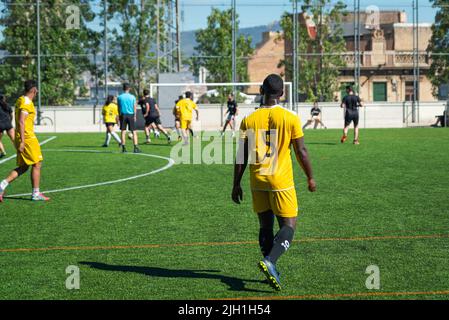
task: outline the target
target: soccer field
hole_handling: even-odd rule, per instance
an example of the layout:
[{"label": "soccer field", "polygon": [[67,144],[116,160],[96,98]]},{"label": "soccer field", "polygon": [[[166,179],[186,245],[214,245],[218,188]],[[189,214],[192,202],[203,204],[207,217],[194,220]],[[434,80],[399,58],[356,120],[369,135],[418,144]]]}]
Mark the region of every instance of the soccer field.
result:
[{"label": "soccer field", "polygon": [[[5,299],[217,299],[221,298],[354,299],[447,299],[449,295],[449,129],[369,129],[361,131],[361,145],[339,144],[340,130],[307,130],[305,138],[311,157],[317,184],[317,193],[308,193],[304,175],[294,163],[300,212],[294,245],[279,261],[283,291],[275,292],[265,283],[256,265],[261,256],[258,246],[258,222],[252,210],[247,171],[244,180],[244,202],[239,207],[230,200],[233,166],[221,164],[207,165],[169,165],[167,159],[151,156],[118,153],[119,148],[112,144],[108,149],[100,147],[105,134],[40,134],[41,142],[54,136],[58,137],[43,145],[44,163],[42,175],[42,191],[51,190],[49,203],[32,203],[27,196],[8,198],[0,206],[0,298]],[[169,157],[171,148],[162,137],[152,145],[141,145],[144,154]],[[72,265],[80,268],[80,290],[66,290],[66,268]],[[365,271],[369,265],[378,265],[380,272],[380,290],[367,289],[365,282],[369,275]],[[30,192],[29,173],[7,188],[7,195],[18,195]],[[14,167],[15,159],[0,163],[0,177],[4,176]],[[104,182],[111,182],[104,185],[84,187]],[[12,146],[7,143],[7,148],[11,156]]]}]

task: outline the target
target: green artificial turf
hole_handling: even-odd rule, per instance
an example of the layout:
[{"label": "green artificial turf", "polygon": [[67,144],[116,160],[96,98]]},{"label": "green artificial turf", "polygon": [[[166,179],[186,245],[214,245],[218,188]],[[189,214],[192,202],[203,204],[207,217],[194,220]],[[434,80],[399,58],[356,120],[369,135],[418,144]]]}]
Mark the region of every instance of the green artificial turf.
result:
[{"label": "green artificial turf", "polygon": [[[349,141],[340,145],[340,130],[307,130],[305,138],[311,157],[317,185],[317,193],[308,192],[303,174],[294,163],[300,212],[295,243],[279,261],[283,290],[275,293],[265,282],[256,265],[259,258],[257,218],[252,211],[247,172],[244,179],[244,202],[239,206],[230,201],[233,169],[231,164],[177,164],[163,171],[137,179],[96,187],[48,194],[52,200],[47,203],[32,203],[27,196],[8,198],[0,206],[0,299],[190,299],[266,297],[360,299],[448,299],[449,292],[449,129],[369,129],[361,131],[361,145],[355,146]],[[165,159],[118,153],[118,148],[114,143],[107,149],[100,147],[105,134],[81,134],[55,134],[58,138],[43,145],[42,191],[54,190],[116,180],[147,173],[167,165]],[[380,270],[380,290],[370,290],[365,287],[366,267],[376,264]],[[171,149],[162,138],[151,145],[141,145],[143,153],[169,157]],[[72,264],[80,268],[80,290],[66,290],[66,268]],[[8,187],[7,195],[30,193],[29,173]],[[4,177],[15,166],[15,159],[0,164],[0,177]],[[13,154],[12,146],[4,138],[9,155]],[[42,142],[53,134],[40,134],[39,138]],[[16,250],[23,248],[46,249],[37,251]]]}]

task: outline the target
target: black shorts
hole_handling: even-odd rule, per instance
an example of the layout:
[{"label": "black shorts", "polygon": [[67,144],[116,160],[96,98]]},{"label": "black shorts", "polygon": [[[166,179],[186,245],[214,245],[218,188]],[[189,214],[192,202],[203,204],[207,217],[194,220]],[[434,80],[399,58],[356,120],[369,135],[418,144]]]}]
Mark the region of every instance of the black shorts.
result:
[{"label": "black shorts", "polygon": [[106,122],[105,125],[106,127],[110,126],[114,126],[117,124],[114,122]]},{"label": "black shorts", "polygon": [[161,123],[160,116],[154,116],[156,117],[150,116],[149,116],[145,118],[145,125],[147,126],[153,123],[157,124],[155,125],[160,125]]},{"label": "black shorts", "polygon": [[120,129],[122,130],[126,130],[127,128],[127,126],[130,131],[135,131],[135,116],[133,115],[121,115],[120,118]]},{"label": "black shorts", "polygon": [[350,125],[352,121],[354,124],[354,126],[358,126],[359,120],[359,113],[357,109],[346,109],[345,116],[345,120],[344,118],[345,123],[345,127]]},{"label": "black shorts", "polygon": [[2,123],[0,121],[0,133],[5,132],[3,131],[8,131],[13,128],[12,124],[10,122],[6,122]]}]

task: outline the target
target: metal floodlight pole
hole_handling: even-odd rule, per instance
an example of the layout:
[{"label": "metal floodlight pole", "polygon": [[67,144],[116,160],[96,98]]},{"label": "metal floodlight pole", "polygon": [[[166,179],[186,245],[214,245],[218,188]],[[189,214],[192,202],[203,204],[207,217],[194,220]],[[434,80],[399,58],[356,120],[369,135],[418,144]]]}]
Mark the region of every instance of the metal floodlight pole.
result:
[{"label": "metal floodlight pole", "polygon": [[108,66],[109,62],[108,55],[108,48],[107,27],[107,8],[108,10],[107,4],[107,0],[103,0],[104,8],[104,40],[103,38],[104,44],[104,62],[105,92],[105,97],[109,96],[108,95]]},{"label": "metal floodlight pole", "polygon": [[[231,7],[232,17],[232,81],[234,84],[237,80],[237,76],[236,53],[237,48],[236,41],[237,36],[236,34],[237,30],[236,11],[236,0],[232,0],[231,3],[232,9]],[[233,90],[234,98],[236,93],[236,88],[237,87],[233,86]]]},{"label": "metal floodlight pole", "polygon": [[157,76],[156,74],[157,82],[159,82],[160,66],[160,0],[157,0],[156,11],[157,28],[156,29],[156,70]]},{"label": "metal floodlight pole", "polygon": [[360,0],[354,0],[354,61],[354,86],[356,91],[357,89],[357,93],[359,94],[360,88],[359,89],[360,81]]},{"label": "metal floodlight pole", "polygon": [[420,114],[419,106],[419,102],[421,98],[421,82],[419,78],[420,78],[419,62],[419,0],[416,0],[416,82],[416,104],[418,116],[418,123],[419,121],[419,112]]},{"label": "metal floodlight pole", "polygon": [[417,0],[413,0],[412,7],[413,5],[413,90],[412,113],[412,122],[415,123],[416,121],[416,117],[418,93],[418,66],[419,62],[418,59],[417,42],[418,38],[417,35],[418,31],[417,24]]},{"label": "metal floodlight pole", "polygon": [[292,96],[293,110],[296,110],[298,94],[298,57],[297,53],[298,47],[298,0],[292,0],[293,8],[293,17],[292,15],[293,23],[293,28],[292,51],[292,58],[293,62],[292,75],[293,86],[292,91]]},{"label": "metal floodlight pole", "polygon": [[180,0],[176,0],[176,32],[177,52],[177,71],[180,72],[181,70],[181,66],[182,62],[181,61],[181,44],[180,19]]},{"label": "metal floodlight pole", "polygon": [[37,120],[37,125],[41,125],[41,49],[40,28],[40,0],[36,0],[36,4],[37,24],[37,79],[38,93]]}]

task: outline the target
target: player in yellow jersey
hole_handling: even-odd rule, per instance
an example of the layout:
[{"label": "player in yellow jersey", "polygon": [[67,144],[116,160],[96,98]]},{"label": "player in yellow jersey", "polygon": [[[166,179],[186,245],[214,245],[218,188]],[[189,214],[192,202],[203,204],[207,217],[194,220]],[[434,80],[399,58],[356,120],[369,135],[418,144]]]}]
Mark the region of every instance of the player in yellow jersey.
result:
[{"label": "player in yellow jersey", "polygon": [[193,136],[193,132],[191,128],[191,124],[193,116],[193,111],[197,112],[196,113],[196,121],[200,120],[199,119],[199,112],[196,104],[192,99],[192,93],[188,91],[184,94],[187,97],[177,102],[176,107],[177,112],[180,114],[181,131],[185,146],[188,142],[188,137],[187,130],[189,130]]},{"label": "player in yellow jersey", "polygon": [[15,115],[16,129],[15,144],[17,151],[17,168],[12,171],[5,180],[0,182],[0,202],[2,202],[5,190],[9,184],[27,171],[30,166],[32,167],[31,178],[33,191],[31,200],[36,201],[46,201],[50,199],[41,193],[39,189],[41,172],[41,167],[43,159],[40,146],[34,131],[34,122],[36,115],[36,111],[32,101],[36,96],[38,92],[36,82],[32,80],[27,80],[24,85],[25,89],[25,94],[18,99],[15,106]]},{"label": "player in yellow jersey", "polygon": [[[264,258],[260,261],[258,266],[267,278],[271,286],[277,290],[281,289],[279,274],[276,268],[276,263],[278,259],[291,245],[295,231],[298,207],[293,176],[290,148],[292,144],[297,159],[307,178],[309,191],[314,192],[316,188],[311,165],[305,145],[299,117],[292,112],[278,105],[278,100],[283,94],[283,81],[279,75],[271,74],[264,81],[260,91],[264,100],[260,107],[242,120],[240,130],[239,149],[234,170],[234,181],[231,199],[239,205],[243,198],[243,192],[240,185],[243,174],[248,163],[250,164],[250,181],[254,210],[258,215],[260,227],[259,234],[259,243]],[[273,232],[274,222],[276,216],[280,228],[275,237]]]},{"label": "player in yellow jersey", "polygon": [[181,125],[180,120],[181,115],[180,114],[180,110],[177,106],[177,103],[183,99],[183,97],[182,95],[177,98],[179,99],[175,101],[175,105],[173,109],[172,113],[175,119],[175,128],[178,135],[178,140],[179,142],[182,138],[181,137],[182,135],[180,129]]},{"label": "player in yellow jersey", "polygon": [[110,142],[112,136],[118,143],[120,147],[121,143],[121,140],[114,130],[114,127],[118,122],[119,115],[117,103],[115,96],[109,95],[106,100],[104,107],[103,105],[102,113],[104,121],[106,128],[106,140],[102,147],[108,147]]}]

